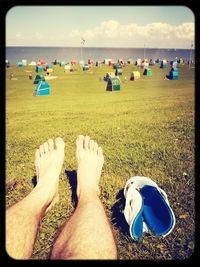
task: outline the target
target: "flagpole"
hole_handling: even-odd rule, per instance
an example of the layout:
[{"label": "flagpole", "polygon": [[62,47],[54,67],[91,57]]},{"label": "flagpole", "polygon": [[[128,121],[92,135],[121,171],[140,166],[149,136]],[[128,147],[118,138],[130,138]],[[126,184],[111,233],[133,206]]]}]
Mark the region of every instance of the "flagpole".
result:
[{"label": "flagpole", "polygon": [[82,60],[82,42],[81,44],[81,62]]},{"label": "flagpole", "polygon": [[81,38],[81,60],[83,60],[83,54],[82,49],[83,51],[82,47],[83,49],[82,45],[83,46],[85,42],[85,39],[83,38]]},{"label": "flagpole", "polygon": [[190,70],[191,61],[192,51],[193,43],[191,43],[190,55],[189,60],[189,68]]}]

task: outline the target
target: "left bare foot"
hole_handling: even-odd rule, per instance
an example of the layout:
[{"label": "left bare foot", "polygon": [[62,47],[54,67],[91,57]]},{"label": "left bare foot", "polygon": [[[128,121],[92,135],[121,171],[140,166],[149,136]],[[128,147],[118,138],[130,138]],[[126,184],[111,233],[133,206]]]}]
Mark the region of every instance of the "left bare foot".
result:
[{"label": "left bare foot", "polygon": [[59,177],[62,167],[64,159],[64,149],[65,145],[62,138],[59,137],[55,139],[55,148],[54,143],[52,139],[50,139],[39,147],[36,151],[35,156],[35,164],[37,179],[38,180],[35,189],[39,194],[46,206],[47,207],[46,212],[59,200],[58,185],[59,181]]}]

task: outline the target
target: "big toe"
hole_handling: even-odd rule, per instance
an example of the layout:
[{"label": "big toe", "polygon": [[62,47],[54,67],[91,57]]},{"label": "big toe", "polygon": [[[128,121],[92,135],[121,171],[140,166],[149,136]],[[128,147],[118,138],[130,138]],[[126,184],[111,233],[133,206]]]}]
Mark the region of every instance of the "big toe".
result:
[{"label": "big toe", "polygon": [[59,150],[63,150],[65,146],[65,144],[62,138],[61,137],[57,137],[55,140],[56,149]]},{"label": "big toe", "polygon": [[50,151],[51,153],[54,149],[54,144],[53,139],[49,138],[51,139],[48,139],[49,152]]},{"label": "big toe", "polygon": [[84,140],[84,136],[82,135],[78,135],[77,139],[76,140],[76,145],[78,150],[81,149],[83,149]]},{"label": "big toe", "polygon": [[84,146],[85,150],[89,150],[90,146],[89,148],[90,141],[90,137],[89,136],[85,136],[84,141]]}]

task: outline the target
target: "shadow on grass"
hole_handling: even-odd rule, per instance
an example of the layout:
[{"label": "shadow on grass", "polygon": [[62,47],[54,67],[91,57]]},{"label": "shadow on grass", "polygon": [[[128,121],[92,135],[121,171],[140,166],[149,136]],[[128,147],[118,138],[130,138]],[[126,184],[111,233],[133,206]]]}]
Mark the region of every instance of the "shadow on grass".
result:
[{"label": "shadow on grass", "polygon": [[34,188],[37,184],[37,176],[36,175],[32,177],[32,183],[34,186]]},{"label": "shadow on grass", "polygon": [[125,235],[129,234],[129,226],[126,221],[124,216],[123,211],[125,206],[125,202],[126,200],[123,193],[123,189],[122,189],[117,193],[116,198],[116,202],[111,209],[112,215],[112,221],[115,226]]},{"label": "shadow on grass", "polygon": [[77,193],[76,195],[77,183],[77,172],[74,170],[65,170],[65,174],[66,176],[69,180],[69,182],[71,187],[72,193],[72,202],[74,207],[76,208],[78,202]]}]

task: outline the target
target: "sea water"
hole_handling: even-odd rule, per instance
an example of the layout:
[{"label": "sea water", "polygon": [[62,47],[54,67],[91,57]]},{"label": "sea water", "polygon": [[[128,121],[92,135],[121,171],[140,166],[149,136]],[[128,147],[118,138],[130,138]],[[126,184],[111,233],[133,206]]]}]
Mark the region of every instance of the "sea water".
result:
[{"label": "sea water", "polygon": [[162,59],[173,60],[177,57],[178,59],[181,58],[188,62],[189,59],[194,60],[194,55],[195,51],[190,49],[170,49],[148,48],[107,48],[87,47],[81,46],[83,47],[6,47],[6,52],[5,56],[8,61],[12,64],[16,64],[23,59],[26,59],[28,64],[32,61],[36,61],[41,58],[42,58],[49,64],[55,60],[59,61],[63,61],[66,63],[71,61],[71,59],[75,59],[78,61],[83,60],[86,62],[90,57],[96,61],[101,61],[101,62],[105,59],[111,59],[115,62],[119,59],[126,61],[129,59],[137,60],[139,58],[143,59],[144,57],[150,59],[156,60],[157,59]]}]

